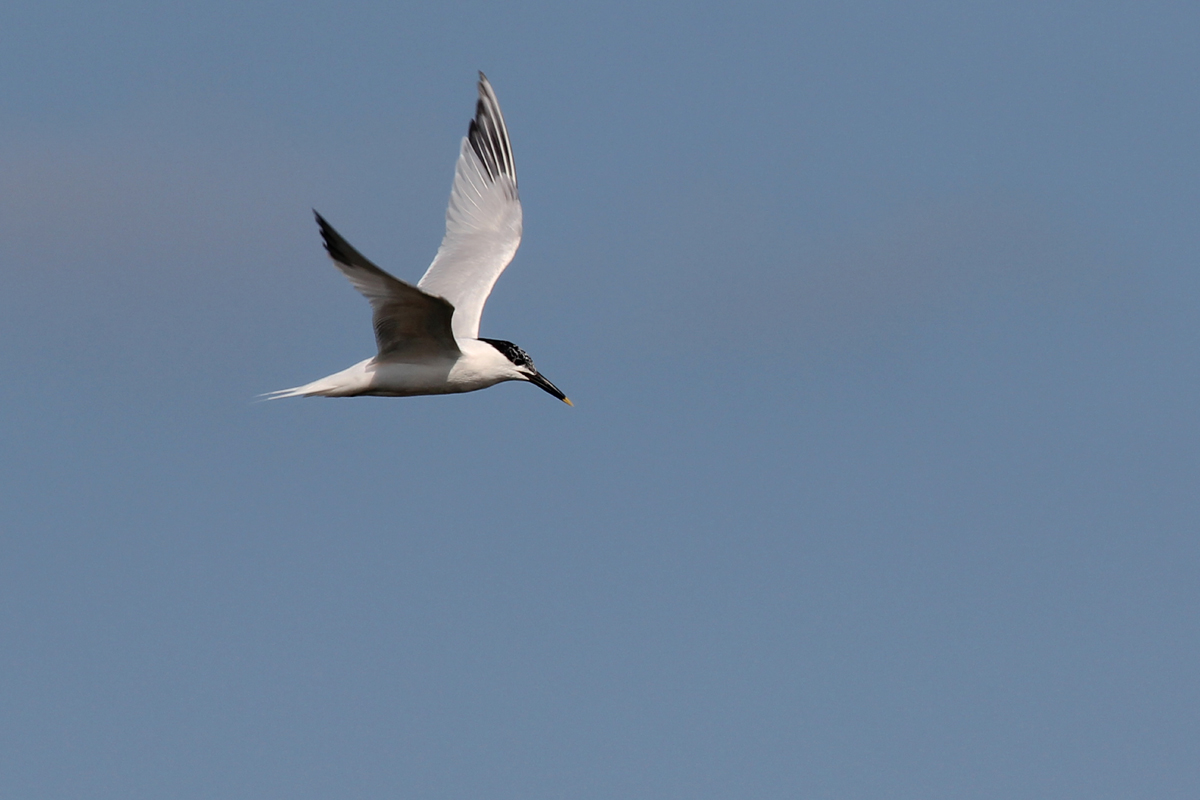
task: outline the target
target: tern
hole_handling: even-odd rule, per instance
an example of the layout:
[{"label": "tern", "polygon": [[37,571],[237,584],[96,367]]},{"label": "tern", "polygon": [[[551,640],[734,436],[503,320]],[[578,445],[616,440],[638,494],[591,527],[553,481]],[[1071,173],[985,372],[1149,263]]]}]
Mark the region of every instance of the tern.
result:
[{"label": "tern", "polygon": [[478,337],[481,313],[493,286],[518,249],[522,234],[522,212],[511,145],[499,104],[487,77],[479,73],[476,113],[462,142],[446,215],[446,232],[435,258],[416,286],[391,276],[357,251],[318,213],[314,212],[326,249],[334,264],[371,303],[378,354],[346,369],[307,384],[266,394],[269,399],[302,396],[347,397],[368,395],[394,397],[468,392],[515,380],[529,382],[571,406],[571,400],[537,370],[526,352],[510,341]]}]

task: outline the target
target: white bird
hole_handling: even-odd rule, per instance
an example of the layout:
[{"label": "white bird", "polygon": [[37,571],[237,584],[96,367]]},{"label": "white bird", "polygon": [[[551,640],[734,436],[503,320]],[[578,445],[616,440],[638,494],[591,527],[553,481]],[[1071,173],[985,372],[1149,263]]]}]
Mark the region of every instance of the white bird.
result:
[{"label": "white bird", "polygon": [[525,351],[508,341],[478,337],[481,313],[494,284],[517,251],[522,233],[522,216],[511,144],[497,99],[488,79],[480,72],[475,116],[462,143],[446,216],[446,232],[434,260],[416,287],[392,276],[361,255],[317,213],[315,217],[331,260],[371,304],[378,354],[353,366],[302,386],[269,393],[268,399],[299,396],[346,397],[368,395],[393,397],[466,392],[483,389],[505,381],[526,380],[572,406],[571,402],[556,386],[540,374]]}]

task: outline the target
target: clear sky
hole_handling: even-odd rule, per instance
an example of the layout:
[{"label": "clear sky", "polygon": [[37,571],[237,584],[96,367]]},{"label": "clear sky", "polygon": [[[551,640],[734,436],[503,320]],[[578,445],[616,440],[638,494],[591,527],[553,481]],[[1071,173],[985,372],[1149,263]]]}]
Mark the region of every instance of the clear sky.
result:
[{"label": "clear sky", "polygon": [[[53,799],[568,798],[1194,798],[1200,795],[1200,377],[1200,6],[1193,2],[497,3],[7,2],[0,18],[0,797]],[[318,208],[356,247],[401,278],[417,280],[433,255],[480,68],[493,80],[512,134],[525,214],[525,242],[484,312],[482,334],[517,341],[577,407],[516,383],[453,398],[254,401],[255,395],[322,377],[374,352],[367,304],[325,258],[309,209]]]}]

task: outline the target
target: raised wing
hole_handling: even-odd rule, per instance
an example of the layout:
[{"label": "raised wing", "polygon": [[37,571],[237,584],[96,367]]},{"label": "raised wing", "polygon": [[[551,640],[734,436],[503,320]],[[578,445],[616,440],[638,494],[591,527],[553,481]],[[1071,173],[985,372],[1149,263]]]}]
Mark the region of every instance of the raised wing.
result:
[{"label": "raised wing", "polygon": [[373,321],[378,350],[378,359],[395,361],[424,360],[434,357],[456,358],[460,353],[451,328],[451,320],[455,310],[453,305],[440,297],[433,296],[384,272],[356,250],[318,214],[314,212],[327,251],[337,267],[369,301],[374,311]]},{"label": "raised wing", "polygon": [[477,338],[482,310],[495,283],[518,249],[522,233],[522,214],[510,141],[497,99],[486,77],[480,72],[476,114],[463,141],[446,216],[446,233],[436,256],[418,285],[424,291],[446,298],[456,308],[452,323],[454,334],[460,338]]}]

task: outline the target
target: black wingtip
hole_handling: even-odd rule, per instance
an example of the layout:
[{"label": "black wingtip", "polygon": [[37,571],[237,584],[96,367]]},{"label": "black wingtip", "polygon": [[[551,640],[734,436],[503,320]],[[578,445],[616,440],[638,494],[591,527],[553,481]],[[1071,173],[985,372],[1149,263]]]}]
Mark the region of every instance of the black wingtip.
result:
[{"label": "black wingtip", "polygon": [[321,234],[325,248],[333,256],[333,250],[331,247],[331,239],[335,241],[341,238],[337,233],[320,214],[313,208],[313,213]]},{"label": "black wingtip", "polygon": [[355,249],[314,209],[313,212],[323,240],[324,247],[331,258],[338,262],[343,264],[360,266],[367,265],[374,269],[374,265]]},{"label": "black wingtip", "polygon": [[480,71],[477,100],[474,118],[469,122],[467,138],[472,148],[485,170],[489,179],[494,181],[506,174],[516,185],[516,173],[506,127],[498,100],[485,75]]}]

